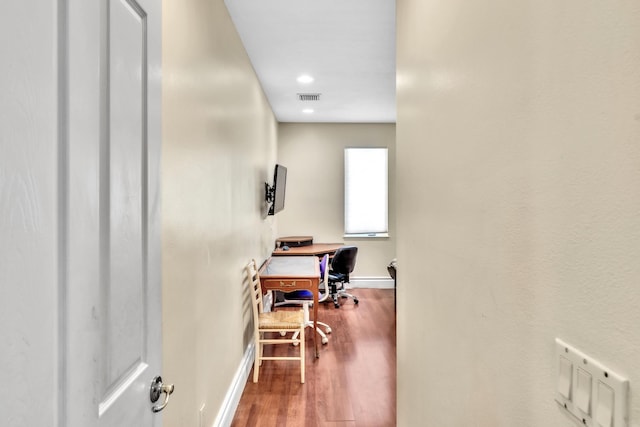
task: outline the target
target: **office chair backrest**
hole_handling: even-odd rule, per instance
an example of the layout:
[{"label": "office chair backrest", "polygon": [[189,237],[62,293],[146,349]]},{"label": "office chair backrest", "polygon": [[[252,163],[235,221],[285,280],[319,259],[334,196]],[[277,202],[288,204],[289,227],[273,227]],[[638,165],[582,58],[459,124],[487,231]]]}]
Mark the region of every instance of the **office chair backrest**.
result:
[{"label": "office chair backrest", "polygon": [[328,266],[329,259],[329,255],[325,254],[322,258],[320,262],[319,269],[320,267],[320,281],[322,282],[326,282],[326,275],[329,265]]},{"label": "office chair backrest", "polygon": [[356,262],[356,258],[358,249],[356,246],[343,246],[338,249],[335,253],[331,265],[331,270],[336,273],[348,275],[354,270]]}]

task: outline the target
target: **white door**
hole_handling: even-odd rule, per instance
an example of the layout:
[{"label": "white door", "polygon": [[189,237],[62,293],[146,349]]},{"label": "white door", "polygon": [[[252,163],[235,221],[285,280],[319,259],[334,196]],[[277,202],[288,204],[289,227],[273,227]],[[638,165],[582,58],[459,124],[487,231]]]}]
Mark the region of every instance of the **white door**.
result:
[{"label": "white door", "polygon": [[[91,426],[136,427],[159,425],[159,415],[152,413],[149,388],[154,377],[160,375],[161,341],[159,177],[160,145],[160,23],[160,0],[70,0],[68,6],[68,142],[68,166],[67,255],[67,396],[66,401],[67,425],[81,427]],[[161,403],[168,396],[162,394],[156,404]]]},{"label": "white door", "polygon": [[0,394],[0,425],[50,425],[70,427],[160,427],[162,414],[151,411],[165,400],[168,393],[160,393],[157,403],[150,402],[151,382],[161,371],[160,180],[160,107],[161,0],[66,0],[54,2],[4,2],[0,9],[0,24],[6,25],[2,38],[3,66],[2,95],[9,96],[0,106],[1,143],[0,170],[0,253],[12,262],[0,265],[4,295],[0,333],[9,351],[0,351],[2,366],[11,367],[7,385]]}]

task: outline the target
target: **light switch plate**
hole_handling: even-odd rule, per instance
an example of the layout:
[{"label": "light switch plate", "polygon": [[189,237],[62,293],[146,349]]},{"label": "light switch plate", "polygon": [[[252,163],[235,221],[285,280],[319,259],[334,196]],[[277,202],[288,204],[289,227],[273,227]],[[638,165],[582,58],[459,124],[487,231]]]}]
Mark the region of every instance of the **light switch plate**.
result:
[{"label": "light switch plate", "polygon": [[598,406],[596,410],[597,412],[596,423],[598,427],[611,427],[613,419],[613,410],[615,402],[614,393],[610,387],[599,381],[598,388]]},{"label": "light switch plate", "polygon": [[[557,376],[561,375],[562,367],[566,367],[566,360],[570,361],[572,368],[571,392],[568,398],[556,388],[555,400],[565,409],[575,417],[580,423],[589,427],[599,427],[600,423],[594,421],[602,419],[603,413],[599,416],[598,411],[612,410],[613,418],[610,427],[628,427],[627,415],[629,383],[627,379],[612,371],[596,360],[556,337],[556,355],[555,359]],[[580,410],[576,401],[578,396],[578,380],[579,370],[590,374],[592,379],[590,383],[591,387],[590,410],[587,414]],[[608,408],[599,399],[605,399],[608,403],[612,395],[609,390],[613,390],[613,408]],[[599,384],[605,384],[609,389],[604,389]],[[558,384],[564,381],[556,378]],[[601,390],[608,390],[603,394]],[[582,379],[579,384],[584,384]]]},{"label": "light switch plate", "polygon": [[576,381],[576,394],[575,403],[579,410],[585,415],[591,415],[591,403],[593,398],[592,389],[593,391],[592,382],[592,377],[590,373],[580,367],[577,368]]},{"label": "light switch plate", "polygon": [[571,361],[562,355],[558,357],[559,364],[558,369],[559,369],[557,379],[557,390],[560,395],[568,400],[572,400],[572,395],[573,369],[573,365]]}]

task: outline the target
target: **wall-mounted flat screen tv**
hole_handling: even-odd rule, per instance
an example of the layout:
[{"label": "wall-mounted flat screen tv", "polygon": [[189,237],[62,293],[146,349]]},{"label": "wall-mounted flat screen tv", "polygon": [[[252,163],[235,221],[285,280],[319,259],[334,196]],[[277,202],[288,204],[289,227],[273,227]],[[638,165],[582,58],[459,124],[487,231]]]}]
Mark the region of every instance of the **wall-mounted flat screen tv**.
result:
[{"label": "wall-mounted flat screen tv", "polygon": [[283,210],[285,205],[286,180],[287,178],[287,168],[281,165],[276,164],[274,174],[274,178],[273,185],[271,189],[272,193],[272,198],[271,196],[272,203],[269,210],[268,214],[273,215]]}]

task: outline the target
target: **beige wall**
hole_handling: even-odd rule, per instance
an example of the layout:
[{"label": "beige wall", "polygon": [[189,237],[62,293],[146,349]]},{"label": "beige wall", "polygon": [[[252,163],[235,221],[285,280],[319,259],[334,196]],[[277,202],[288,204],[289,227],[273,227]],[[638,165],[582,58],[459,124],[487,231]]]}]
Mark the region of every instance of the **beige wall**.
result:
[{"label": "beige wall", "polygon": [[277,125],[222,1],[164,0],[163,5],[163,157],[162,169],[163,267],[163,377],[177,386],[170,404],[163,413],[165,426],[198,426],[198,410],[205,403],[204,426],[211,426],[240,363],[247,344],[246,331],[250,316],[248,298],[243,289],[243,266],[252,256],[262,261],[270,253],[275,235],[275,218],[267,218],[264,203],[264,183],[271,176],[276,159]]},{"label": "beige wall", "polygon": [[630,426],[640,426],[640,285],[640,56],[640,9],[635,2],[594,2],[535,0],[472,2],[461,0],[398,0],[398,73],[397,172],[399,281],[398,286],[398,425],[451,427],[574,426],[554,402],[555,383],[554,338],[560,337],[631,379]]},{"label": "beige wall", "polygon": [[[277,213],[279,236],[312,235],[315,242],[342,242],[359,247],[354,277],[382,277],[389,278],[386,267],[391,259],[395,258],[396,235],[395,230],[395,139],[395,124],[318,124],[280,123],[278,127],[278,162],[287,167],[288,176],[284,211]],[[389,217],[390,237],[373,239],[357,238],[344,239],[344,147],[387,147],[389,151]]]}]

